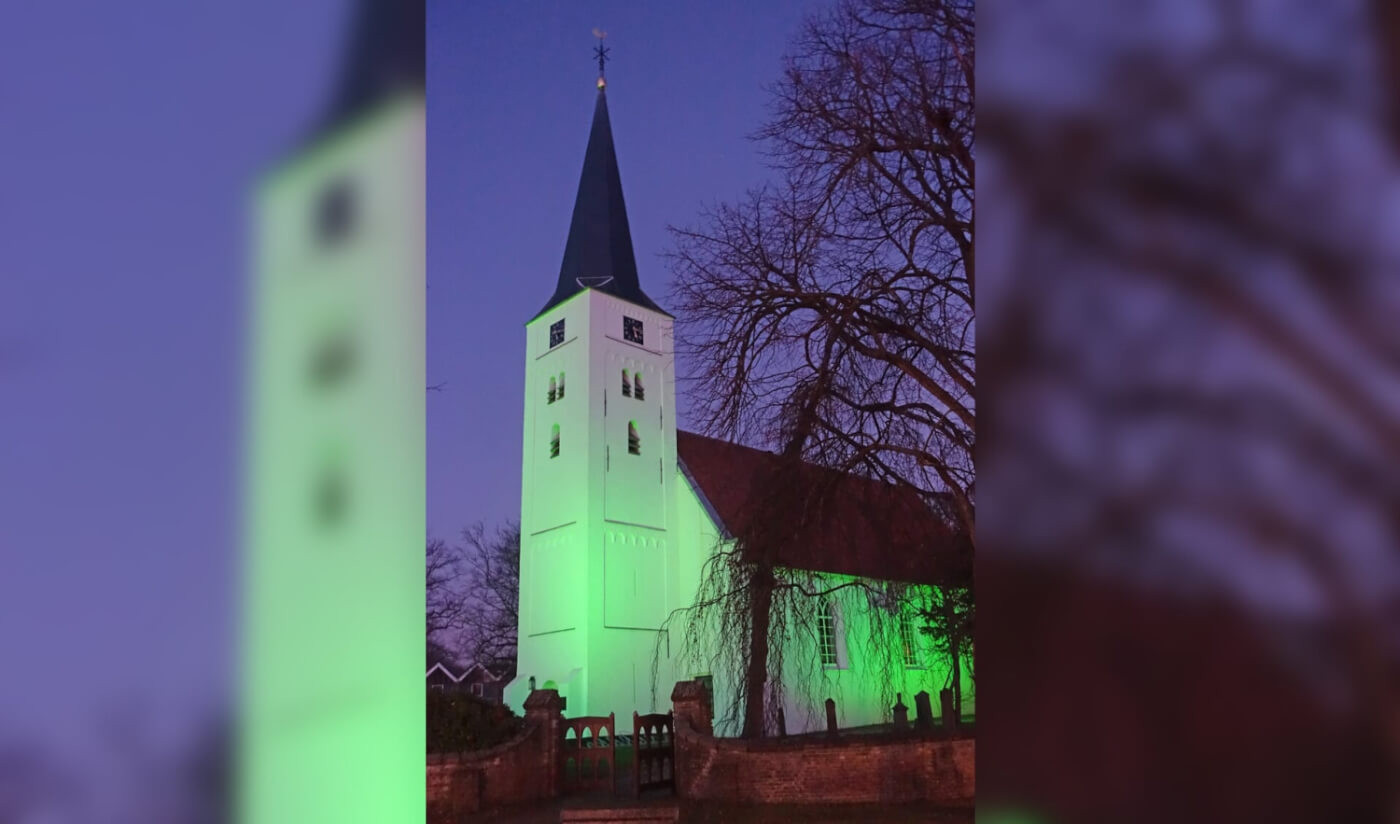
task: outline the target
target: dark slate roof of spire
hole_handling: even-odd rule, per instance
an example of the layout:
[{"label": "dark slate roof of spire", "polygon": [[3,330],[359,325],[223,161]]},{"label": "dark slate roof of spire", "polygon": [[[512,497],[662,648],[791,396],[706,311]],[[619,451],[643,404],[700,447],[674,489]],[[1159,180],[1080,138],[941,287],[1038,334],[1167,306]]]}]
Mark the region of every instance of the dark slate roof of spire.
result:
[{"label": "dark slate roof of spire", "polygon": [[590,134],[557,288],[540,315],[586,288],[594,288],[638,305],[667,314],[644,293],[640,285],[630,234],[604,90],[599,88]]},{"label": "dark slate roof of spire", "polygon": [[310,137],[312,141],[398,92],[411,89],[421,91],[425,89],[425,3],[421,0],[405,3],[400,0],[353,0],[353,17],[347,30],[347,41],[329,104],[315,124]]}]

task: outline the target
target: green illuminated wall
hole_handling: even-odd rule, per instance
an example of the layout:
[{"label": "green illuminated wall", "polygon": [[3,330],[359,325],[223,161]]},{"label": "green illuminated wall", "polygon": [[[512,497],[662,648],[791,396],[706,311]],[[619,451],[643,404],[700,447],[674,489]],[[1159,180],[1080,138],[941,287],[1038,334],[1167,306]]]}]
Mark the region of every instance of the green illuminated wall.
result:
[{"label": "green illuminated wall", "polygon": [[[789,664],[785,678],[790,684],[805,679],[812,694],[836,699],[842,726],[856,726],[888,722],[892,715],[892,703],[885,696],[901,692],[911,719],[915,716],[913,695],[922,689],[930,693],[935,716],[940,714],[938,692],[948,684],[949,669],[936,659],[928,638],[919,633],[915,637],[917,666],[906,666],[888,623],[878,627],[871,618],[871,607],[862,591],[853,589],[838,596],[841,625],[837,633],[840,666],[822,670],[813,680],[808,663],[820,660],[815,637],[791,637],[786,641]],[[677,563],[680,585],[687,598],[693,600],[700,583],[703,564],[722,540],[718,529],[687,478],[681,474],[677,485]],[[823,706],[812,707],[793,690],[789,691],[784,707],[789,733],[826,728]],[[717,708],[729,703],[734,687],[723,672],[700,672],[706,667],[693,665],[675,671],[679,679],[705,674],[713,676]],[[974,684],[963,666],[963,713],[972,715],[975,711]],[[738,735],[737,726],[716,725],[718,735]],[[842,576],[820,576],[830,586],[852,579]],[[672,633],[678,637],[683,629],[674,626]],[[876,659],[887,656],[893,665]],[[879,636],[878,644],[864,641]]]},{"label": "green illuminated wall", "polygon": [[254,273],[248,350],[241,697],[237,811],[243,822],[386,822],[422,819],[425,802],[423,755],[425,748],[424,690],[424,106],[421,94],[408,94],[382,103],[272,170],[259,184],[254,202]]}]

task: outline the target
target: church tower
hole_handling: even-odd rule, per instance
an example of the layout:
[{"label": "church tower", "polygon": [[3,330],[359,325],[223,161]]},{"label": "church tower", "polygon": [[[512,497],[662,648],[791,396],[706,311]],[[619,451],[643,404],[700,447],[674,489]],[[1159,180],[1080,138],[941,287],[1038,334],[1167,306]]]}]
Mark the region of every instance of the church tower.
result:
[{"label": "church tower", "polygon": [[586,154],[556,289],[542,310],[526,324],[518,676],[506,689],[506,702],[518,711],[532,686],[559,689],[570,716],[616,713],[619,731],[630,728],[632,711],[649,712],[658,704],[652,693],[652,661],[659,650],[658,691],[664,705],[671,678],[667,643],[657,632],[676,602],[675,519],[676,448],[673,319],[642,291],[633,250],[603,82],[600,78]]}]

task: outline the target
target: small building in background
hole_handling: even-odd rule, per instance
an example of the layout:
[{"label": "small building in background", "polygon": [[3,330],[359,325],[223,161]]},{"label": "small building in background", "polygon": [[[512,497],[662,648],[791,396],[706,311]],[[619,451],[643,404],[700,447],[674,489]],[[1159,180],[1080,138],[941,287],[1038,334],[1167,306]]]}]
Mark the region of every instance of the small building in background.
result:
[{"label": "small building in background", "polygon": [[426,680],[428,690],[460,691],[496,703],[501,703],[503,689],[506,679],[479,663],[465,666],[449,661],[436,661],[427,669]]}]

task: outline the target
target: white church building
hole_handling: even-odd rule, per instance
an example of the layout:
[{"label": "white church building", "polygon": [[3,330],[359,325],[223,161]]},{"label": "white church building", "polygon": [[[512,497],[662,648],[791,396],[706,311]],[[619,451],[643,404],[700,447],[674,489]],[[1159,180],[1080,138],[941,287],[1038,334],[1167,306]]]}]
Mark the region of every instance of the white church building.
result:
[{"label": "white church building", "polygon": [[[678,680],[700,678],[710,683],[717,707],[724,707],[733,685],[698,661],[681,657],[675,623],[662,632],[669,616],[694,602],[704,563],[719,546],[740,532],[774,454],[677,430],[673,318],[644,293],[636,267],[604,89],[601,81],[557,288],[538,314],[526,324],[518,675],[504,690],[505,702],[519,713],[531,688],[555,688],[566,698],[567,716],[616,714],[618,732],[629,732],[633,712],[667,711],[671,687]],[[844,578],[922,585],[946,582],[956,575],[951,534],[918,497],[868,479],[843,476],[840,499],[815,524],[804,518],[802,550],[789,552],[781,564]],[[883,657],[870,653],[872,603],[866,590],[852,589],[830,599],[813,638],[791,639],[787,657],[811,654],[820,683],[809,684],[812,693],[837,698],[843,727],[888,721],[895,692],[912,708],[919,689],[935,695],[950,682],[947,670],[909,616],[901,616]],[[784,705],[789,733],[824,726],[823,710],[794,697]],[[972,682],[963,666],[963,714],[972,708]]]}]

